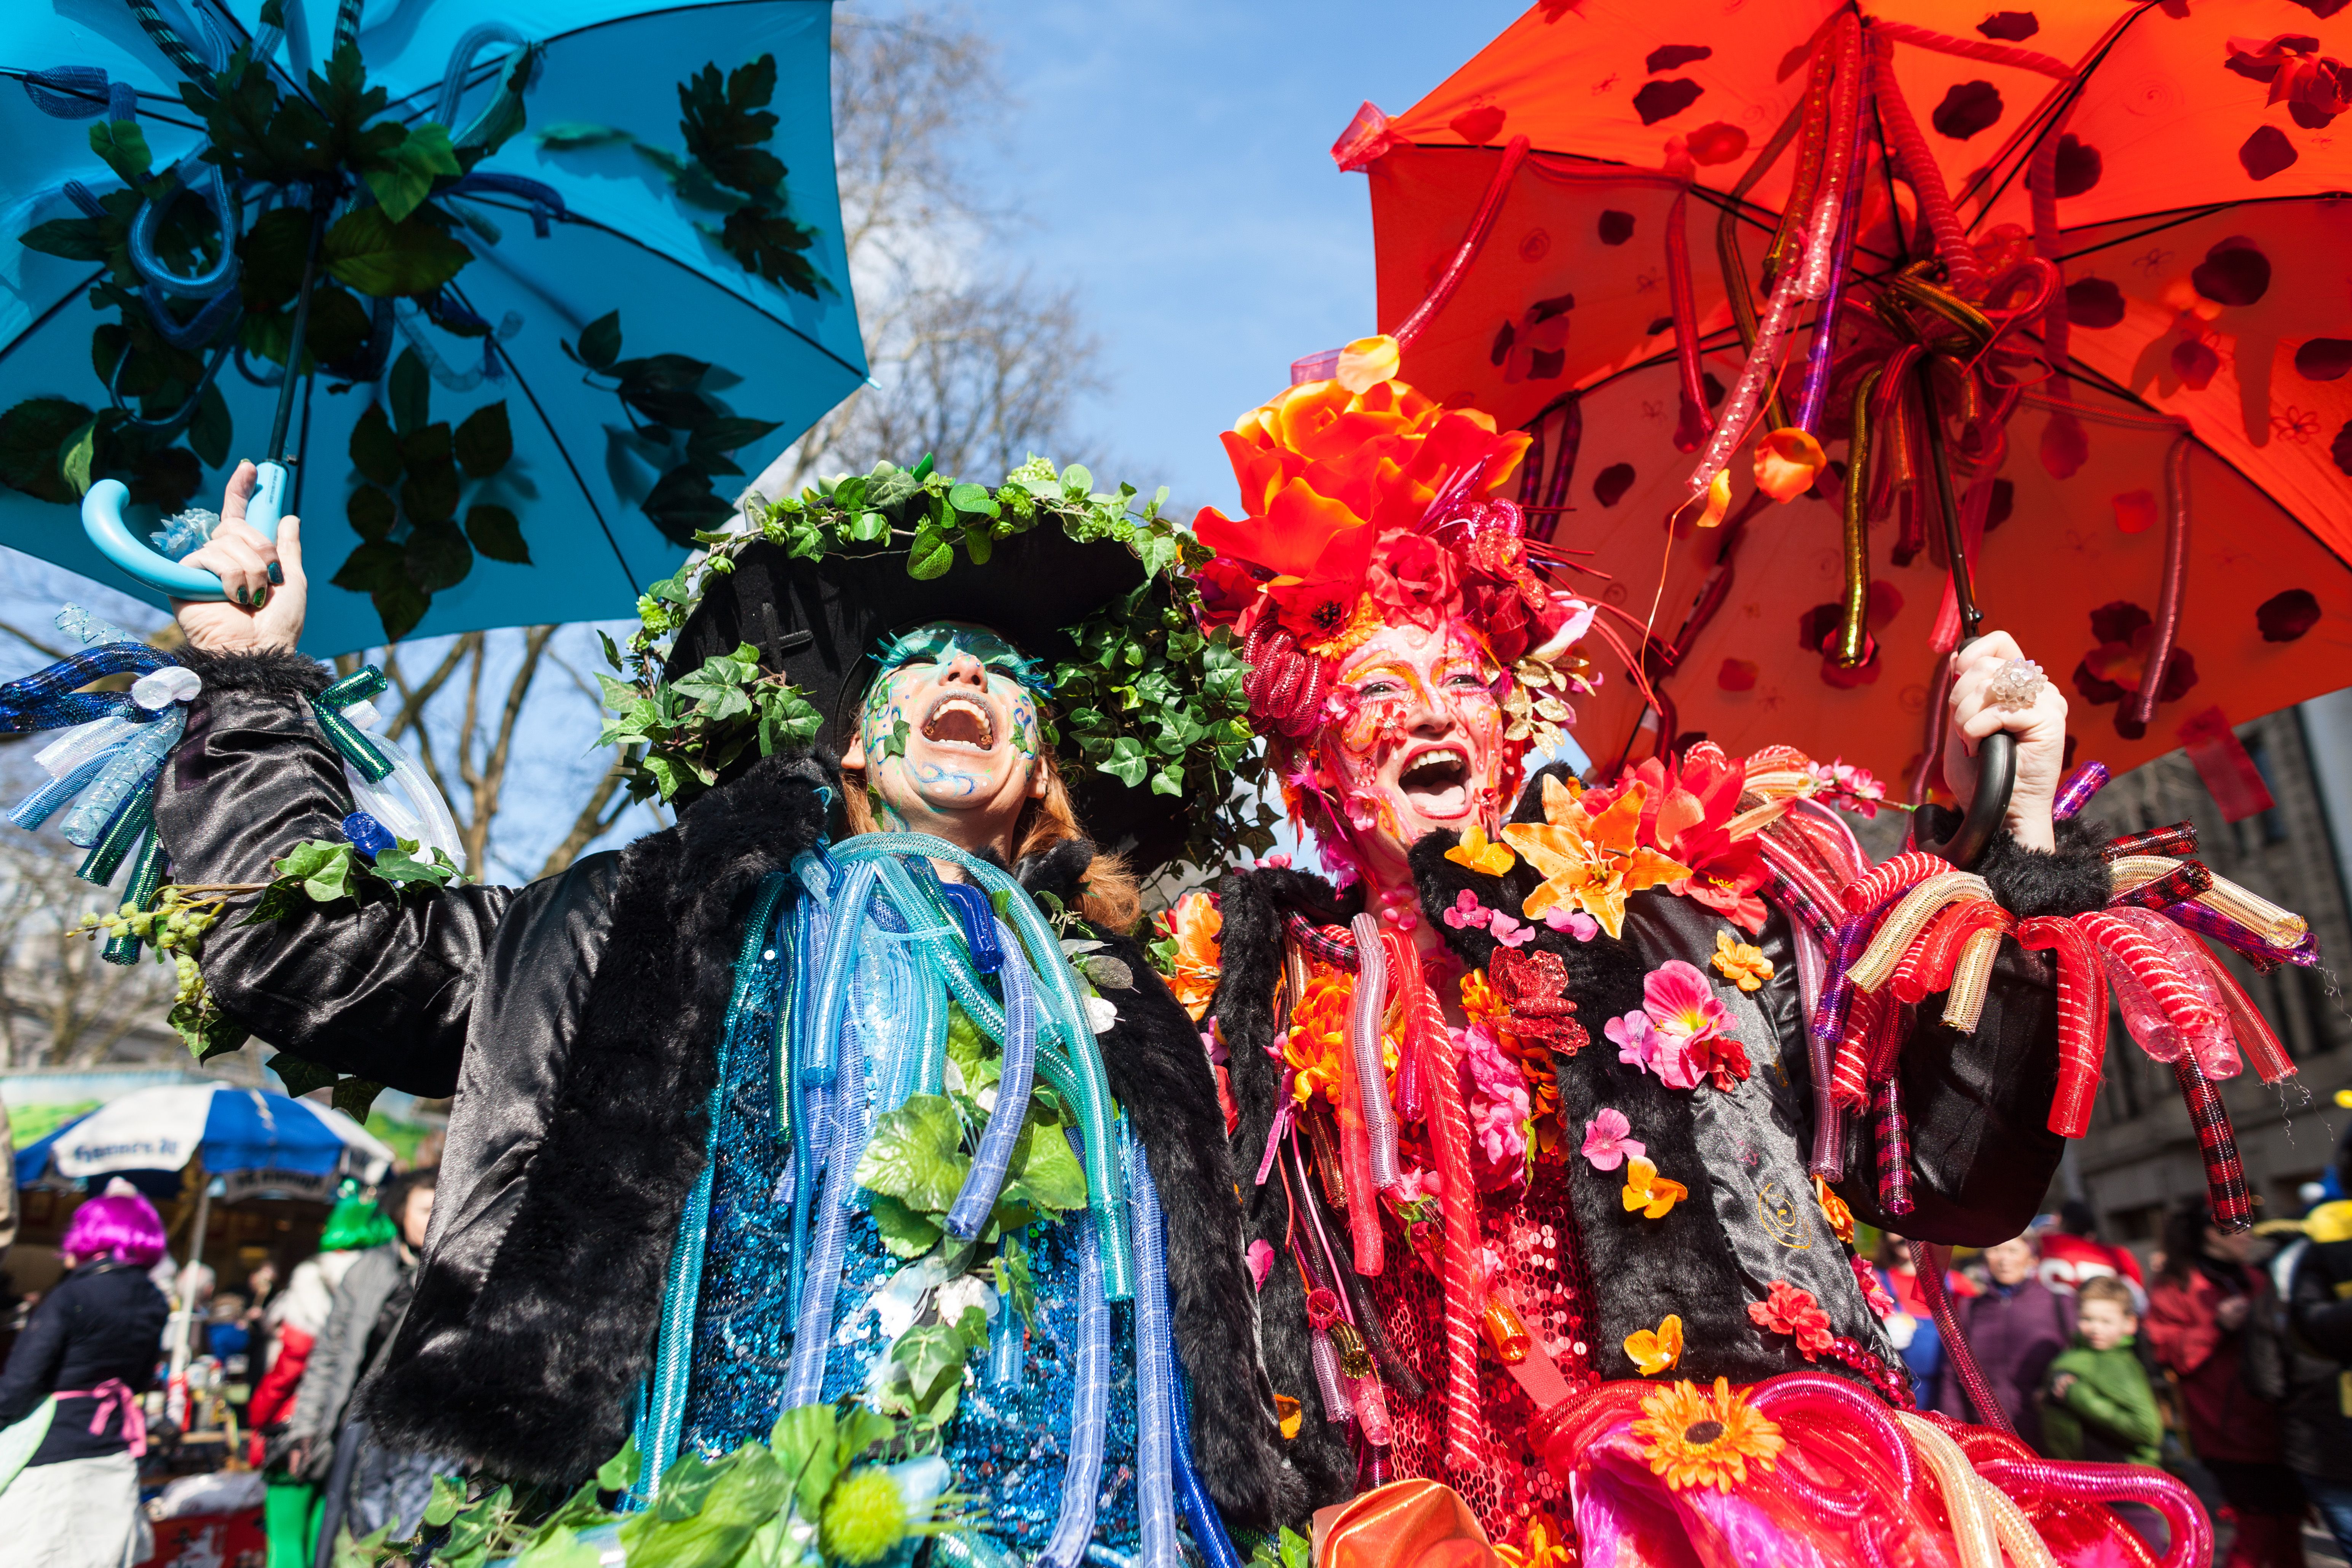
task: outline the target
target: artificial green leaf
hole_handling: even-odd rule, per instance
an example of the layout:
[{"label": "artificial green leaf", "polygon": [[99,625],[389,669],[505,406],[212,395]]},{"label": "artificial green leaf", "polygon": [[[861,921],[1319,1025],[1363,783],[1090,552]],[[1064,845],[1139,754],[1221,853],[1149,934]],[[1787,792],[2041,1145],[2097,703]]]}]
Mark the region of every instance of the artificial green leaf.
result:
[{"label": "artificial green leaf", "polygon": [[93,479],[92,467],[95,461],[99,423],[94,417],[68,437],[59,448],[58,470],[77,496],[86,494]]},{"label": "artificial green leaf", "polygon": [[907,571],[909,576],[918,580],[930,580],[943,575],[953,563],[953,548],[948,538],[931,527],[927,521],[917,530],[910,551]]},{"label": "artificial green leaf", "polygon": [[403,466],[399,440],[381,405],[370,401],[356,421],[348,446],[350,458],[361,476],[376,485],[390,488],[399,483]]},{"label": "artificial green leaf", "polygon": [[817,1517],[825,1496],[843,1468],[836,1441],[837,1412],[831,1405],[814,1404],[796,1406],[782,1413],[771,1430],[770,1446],[796,1498],[803,1518]]},{"label": "artificial green leaf", "polygon": [[145,184],[153,160],[142,129],[134,121],[102,121],[91,126],[88,134],[91,150],[127,184],[136,188]]},{"label": "artificial green leaf", "polygon": [[305,895],[319,902],[331,901],[351,896],[351,880],[354,873],[352,847],[347,843],[332,844],[320,840],[304,840],[274,864],[281,878],[299,879]]},{"label": "artificial green leaf", "polygon": [[943,1214],[951,1206],[970,1169],[971,1160],[961,1147],[961,1128],[952,1105],[943,1095],[919,1095],[877,1119],[870,1142],[856,1169],[856,1180],[864,1189],[898,1198],[919,1213]]},{"label": "artificial green leaf", "polygon": [[128,224],[108,218],[53,219],[31,227],[18,238],[26,248],[74,261],[110,263],[127,238]]},{"label": "artificial green leaf", "polygon": [[550,126],[536,133],[535,139],[548,151],[561,153],[632,141],[629,133],[613,127],[585,122],[567,121]]},{"label": "artificial green leaf", "polygon": [[593,369],[604,370],[612,366],[618,357],[622,341],[619,314],[617,309],[591,322],[581,331],[576,355],[583,363]]},{"label": "artificial green leaf", "polygon": [[1087,1185],[1083,1169],[1057,1126],[1042,1126],[1034,1121],[1024,1128],[1004,1189],[1008,1199],[1027,1203],[1033,1207],[1060,1214],[1086,1205]]},{"label": "artificial green leaf", "polygon": [[66,479],[58,466],[62,448],[68,438],[92,423],[93,416],[88,407],[64,398],[35,397],[16,404],[0,415],[0,482],[39,500],[61,503],[73,501],[79,493]]},{"label": "artificial green leaf", "polygon": [[[305,348],[310,368],[332,366],[350,361],[365,349],[374,327],[371,313],[351,292],[321,281],[314,287],[310,313],[305,327]],[[291,339],[290,311],[286,321],[286,334]]]},{"label": "artificial green leaf", "polygon": [[393,426],[399,437],[404,437],[425,426],[429,417],[430,376],[426,366],[413,348],[404,348],[394,363],[387,383]]},{"label": "artificial green leaf", "polygon": [[355,1077],[341,1078],[334,1084],[331,1095],[331,1103],[334,1109],[351,1117],[354,1121],[364,1124],[373,1103],[385,1086],[382,1083]]},{"label": "artificial green leaf", "polygon": [[999,1239],[997,1255],[992,1265],[994,1286],[1027,1327],[1034,1328],[1036,1306],[1033,1268],[1028,1248],[1016,1234],[1008,1233]]},{"label": "artificial green leaf", "polygon": [[774,1456],[761,1444],[746,1443],[700,1491],[691,1513],[673,1513],[671,1476],[667,1475],[656,1508],[629,1517],[620,1529],[631,1568],[726,1568],[736,1561],[756,1530],[782,1510],[792,1492],[788,1479]]},{"label": "artificial green leaf", "polygon": [[410,126],[405,137],[373,158],[362,176],[388,218],[396,224],[409,216],[429,195],[437,177],[457,177],[464,172],[450,146],[446,127],[428,121]]},{"label": "artificial green leaf", "polygon": [[931,1250],[945,1234],[941,1226],[912,1210],[898,1199],[884,1194],[867,1194],[867,1204],[880,1237],[887,1252],[903,1258],[915,1258]]},{"label": "artificial green leaf", "polygon": [[709,475],[689,464],[681,464],[668,470],[655,486],[640,508],[664,534],[677,543],[688,543],[696,531],[723,523],[732,513],[732,507],[714,494]]},{"label": "artificial green leaf", "polygon": [[298,1098],[333,1084],[338,1075],[331,1069],[323,1068],[287,1052],[279,1052],[269,1058],[266,1064],[284,1083],[289,1095]]},{"label": "artificial green leaf", "polygon": [[727,75],[723,84],[716,63],[709,65],[677,88],[683,116],[679,124],[688,156],[701,163],[718,183],[755,196],[772,192],[787,174],[783,164],[761,146],[774,134],[779,117],[764,109],[772,97],[778,75],[773,55],[765,55]]},{"label": "artificial green leaf", "polygon": [[249,1037],[247,1031],[203,1002],[177,1002],[167,1015],[166,1024],[177,1033],[199,1066],[217,1057],[239,1051]]},{"label": "artificial green leaf", "polygon": [[421,884],[436,888],[446,886],[455,877],[455,868],[415,858],[414,841],[398,840],[394,847],[382,851],[376,857],[372,868],[374,876],[401,890]]},{"label": "artificial green leaf", "polygon": [[581,1540],[572,1529],[558,1526],[535,1536],[532,1542],[514,1561],[514,1568],[598,1568],[602,1562],[602,1552],[597,1546]]},{"label": "artificial green leaf", "polygon": [[[415,585],[428,594],[455,586],[470,574],[474,555],[460,529],[449,522],[415,521],[404,548],[407,574]],[[404,485],[403,500],[407,501],[410,487]]]},{"label": "artificial green leaf", "polygon": [[454,434],[454,456],[470,479],[483,479],[500,471],[513,457],[513,440],[504,399],[478,407],[457,426]]},{"label": "artificial green leaf", "polygon": [[887,1417],[854,1403],[839,1412],[834,1439],[836,1455],[845,1468],[856,1462],[876,1445],[891,1439],[897,1435],[897,1424]]},{"label": "artificial green leaf", "polygon": [[1085,497],[1092,490],[1093,479],[1090,471],[1084,465],[1073,464],[1062,470],[1060,480],[1063,492],[1066,496],[1076,498]]},{"label": "artificial green leaf", "polygon": [[261,215],[237,240],[239,265],[237,282],[243,302],[249,312],[272,312],[292,304],[299,291],[310,231],[310,215],[307,207],[278,206]]},{"label": "artificial green leaf", "polygon": [[599,1489],[610,1492],[625,1490],[635,1485],[641,1469],[641,1458],[633,1434],[625,1443],[623,1448],[599,1467],[594,1479]]},{"label": "artificial green leaf", "polygon": [[986,487],[967,481],[956,484],[948,492],[949,502],[959,511],[993,517],[998,514],[999,509],[994,499]]},{"label": "artificial green leaf", "polygon": [[814,244],[815,231],[756,204],[728,213],[719,229],[721,247],[751,274],[814,299],[819,291],[816,272],[803,253]]},{"label": "artificial green leaf", "polygon": [[425,1525],[436,1528],[449,1524],[465,1508],[467,1485],[461,1478],[437,1475],[434,1479],[423,1520]]},{"label": "artificial green leaf", "polygon": [[371,597],[387,640],[397,643],[419,624],[430,607],[430,595],[404,578],[373,590]]},{"label": "artificial green leaf", "polygon": [[466,534],[477,552],[488,559],[511,563],[530,564],[530,556],[515,514],[506,507],[484,502],[468,508],[466,519]]},{"label": "artificial green leaf", "polygon": [[362,293],[379,298],[426,294],[452,279],[474,257],[465,246],[416,213],[394,223],[382,206],[356,206],[336,221],[326,235],[321,256],[330,275]]},{"label": "artificial green leaf", "polygon": [[206,386],[188,427],[187,437],[191,447],[207,467],[219,468],[226,462],[233,434],[233,427],[227,404],[215,383]]},{"label": "artificial green leaf", "polygon": [[929,1405],[942,1391],[942,1381],[951,1376],[960,1378],[969,1353],[969,1345],[956,1328],[939,1322],[910,1327],[893,1345],[890,1359],[906,1368],[918,1405]]},{"label": "artificial green leaf", "polygon": [[380,542],[387,539],[396,521],[396,512],[393,500],[387,493],[372,486],[362,485],[352,492],[346,504],[347,520],[355,533],[364,542]]}]

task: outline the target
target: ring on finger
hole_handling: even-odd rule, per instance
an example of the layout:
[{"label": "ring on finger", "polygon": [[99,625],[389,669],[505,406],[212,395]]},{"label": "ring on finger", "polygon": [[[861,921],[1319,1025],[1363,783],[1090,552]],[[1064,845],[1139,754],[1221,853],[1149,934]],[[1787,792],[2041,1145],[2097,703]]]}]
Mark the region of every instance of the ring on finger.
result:
[{"label": "ring on finger", "polygon": [[2045,673],[2036,661],[2021,658],[2005,660],[1987,686],[1984,695],[1986,705],[2011,711],[2019,711],[2031,709],[2049,684]]}]

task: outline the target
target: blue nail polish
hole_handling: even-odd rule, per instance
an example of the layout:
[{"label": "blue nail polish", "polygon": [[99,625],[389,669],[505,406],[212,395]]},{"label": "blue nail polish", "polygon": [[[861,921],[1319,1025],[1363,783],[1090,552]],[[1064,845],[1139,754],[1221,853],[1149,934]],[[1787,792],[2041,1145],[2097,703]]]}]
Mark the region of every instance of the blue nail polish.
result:
[{"label": "blue nail polish", "polygon": [[283,585],[284,576],[280,563],[274,562],[268,564],[268,574],[269,583],[274,585]]}]

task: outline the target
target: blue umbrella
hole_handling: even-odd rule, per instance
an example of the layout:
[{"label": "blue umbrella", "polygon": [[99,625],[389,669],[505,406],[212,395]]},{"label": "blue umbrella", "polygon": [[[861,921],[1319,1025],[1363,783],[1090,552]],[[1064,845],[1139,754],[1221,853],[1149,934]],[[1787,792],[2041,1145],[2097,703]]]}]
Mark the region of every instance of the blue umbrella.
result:
[{"label": "blue umbrella", "polygon": [[15,1152],[18,1184],[30,1184],[53,1168],[59,1176],[79,1180],[140,1171],[179,1171],[198,1157],[206,1174],[226,1177],[233,1186],[264,1184],[325,1194],[344,1173],[373,1180],[390,1166],[393,1152],[342,1112],[272,1091],[217,1083],[157,1086],[133,1092],[81,1116]]},{"label": "blue umbrella", "polygon": [[[668,574],[742,482],[735,451],[781,447],[862,383],[865,366],[843,246],[829,137],[829,5],[815,0],[501,0],[495,6],[404,0],[87,0],[71,6],[8,6],[1,28],[0,142],[11,151],[0,189],[8,237],[0,254],[0,542],[110,581],[121,575],[76,522],[76,501],[129,502],[117,561],[161,532],[168,554],[198,543],[204,519],[167,529],[167,515],[215,496],[236,458],[288,458],[314,592],[304,647],[321,656],[407,636],[630,614],[642,584]],[[349,132],[323,170],[268,167],[306,106]],[[160,605],[169,563],[148,557],[132,589]],[[297,331],[310,352],[289,387],[283,364]]]}]

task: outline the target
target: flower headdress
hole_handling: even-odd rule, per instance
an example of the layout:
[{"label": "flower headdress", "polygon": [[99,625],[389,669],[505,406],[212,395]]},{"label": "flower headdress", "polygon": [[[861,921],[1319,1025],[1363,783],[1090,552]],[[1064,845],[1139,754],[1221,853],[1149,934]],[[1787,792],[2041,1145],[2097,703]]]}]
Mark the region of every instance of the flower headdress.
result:
[{"label": "flower headdress", "polygon": [[1457,618],[1475,628],[1506,677],[1514,765],[1529,743],[1549,745],[1570,715],[1561,697],[1591,689],[1587,666],[1566,652],[1590,625],[1592,608],[1554,592],[1535,569],[1518,506],[1496,494],[1514,476],[1532,437],[1521,432],[1498,432],[1491,416],[1475,409],[1447,407],[1396,378],[1397,344],[1383,336],[1349,345],[1332,379],[1297,384],[1244,416],[1223,437],[1246,513],[1236,519],[1205,507],[1194,520],[1195,535],[1216,557],[1193,570],[1205,624],[1234,626],[1250,668],[1245,686],[1254,720],[1281,736],[1304,740],[1329,721],[1326,704],[1341,660],[1383,624]]}]

